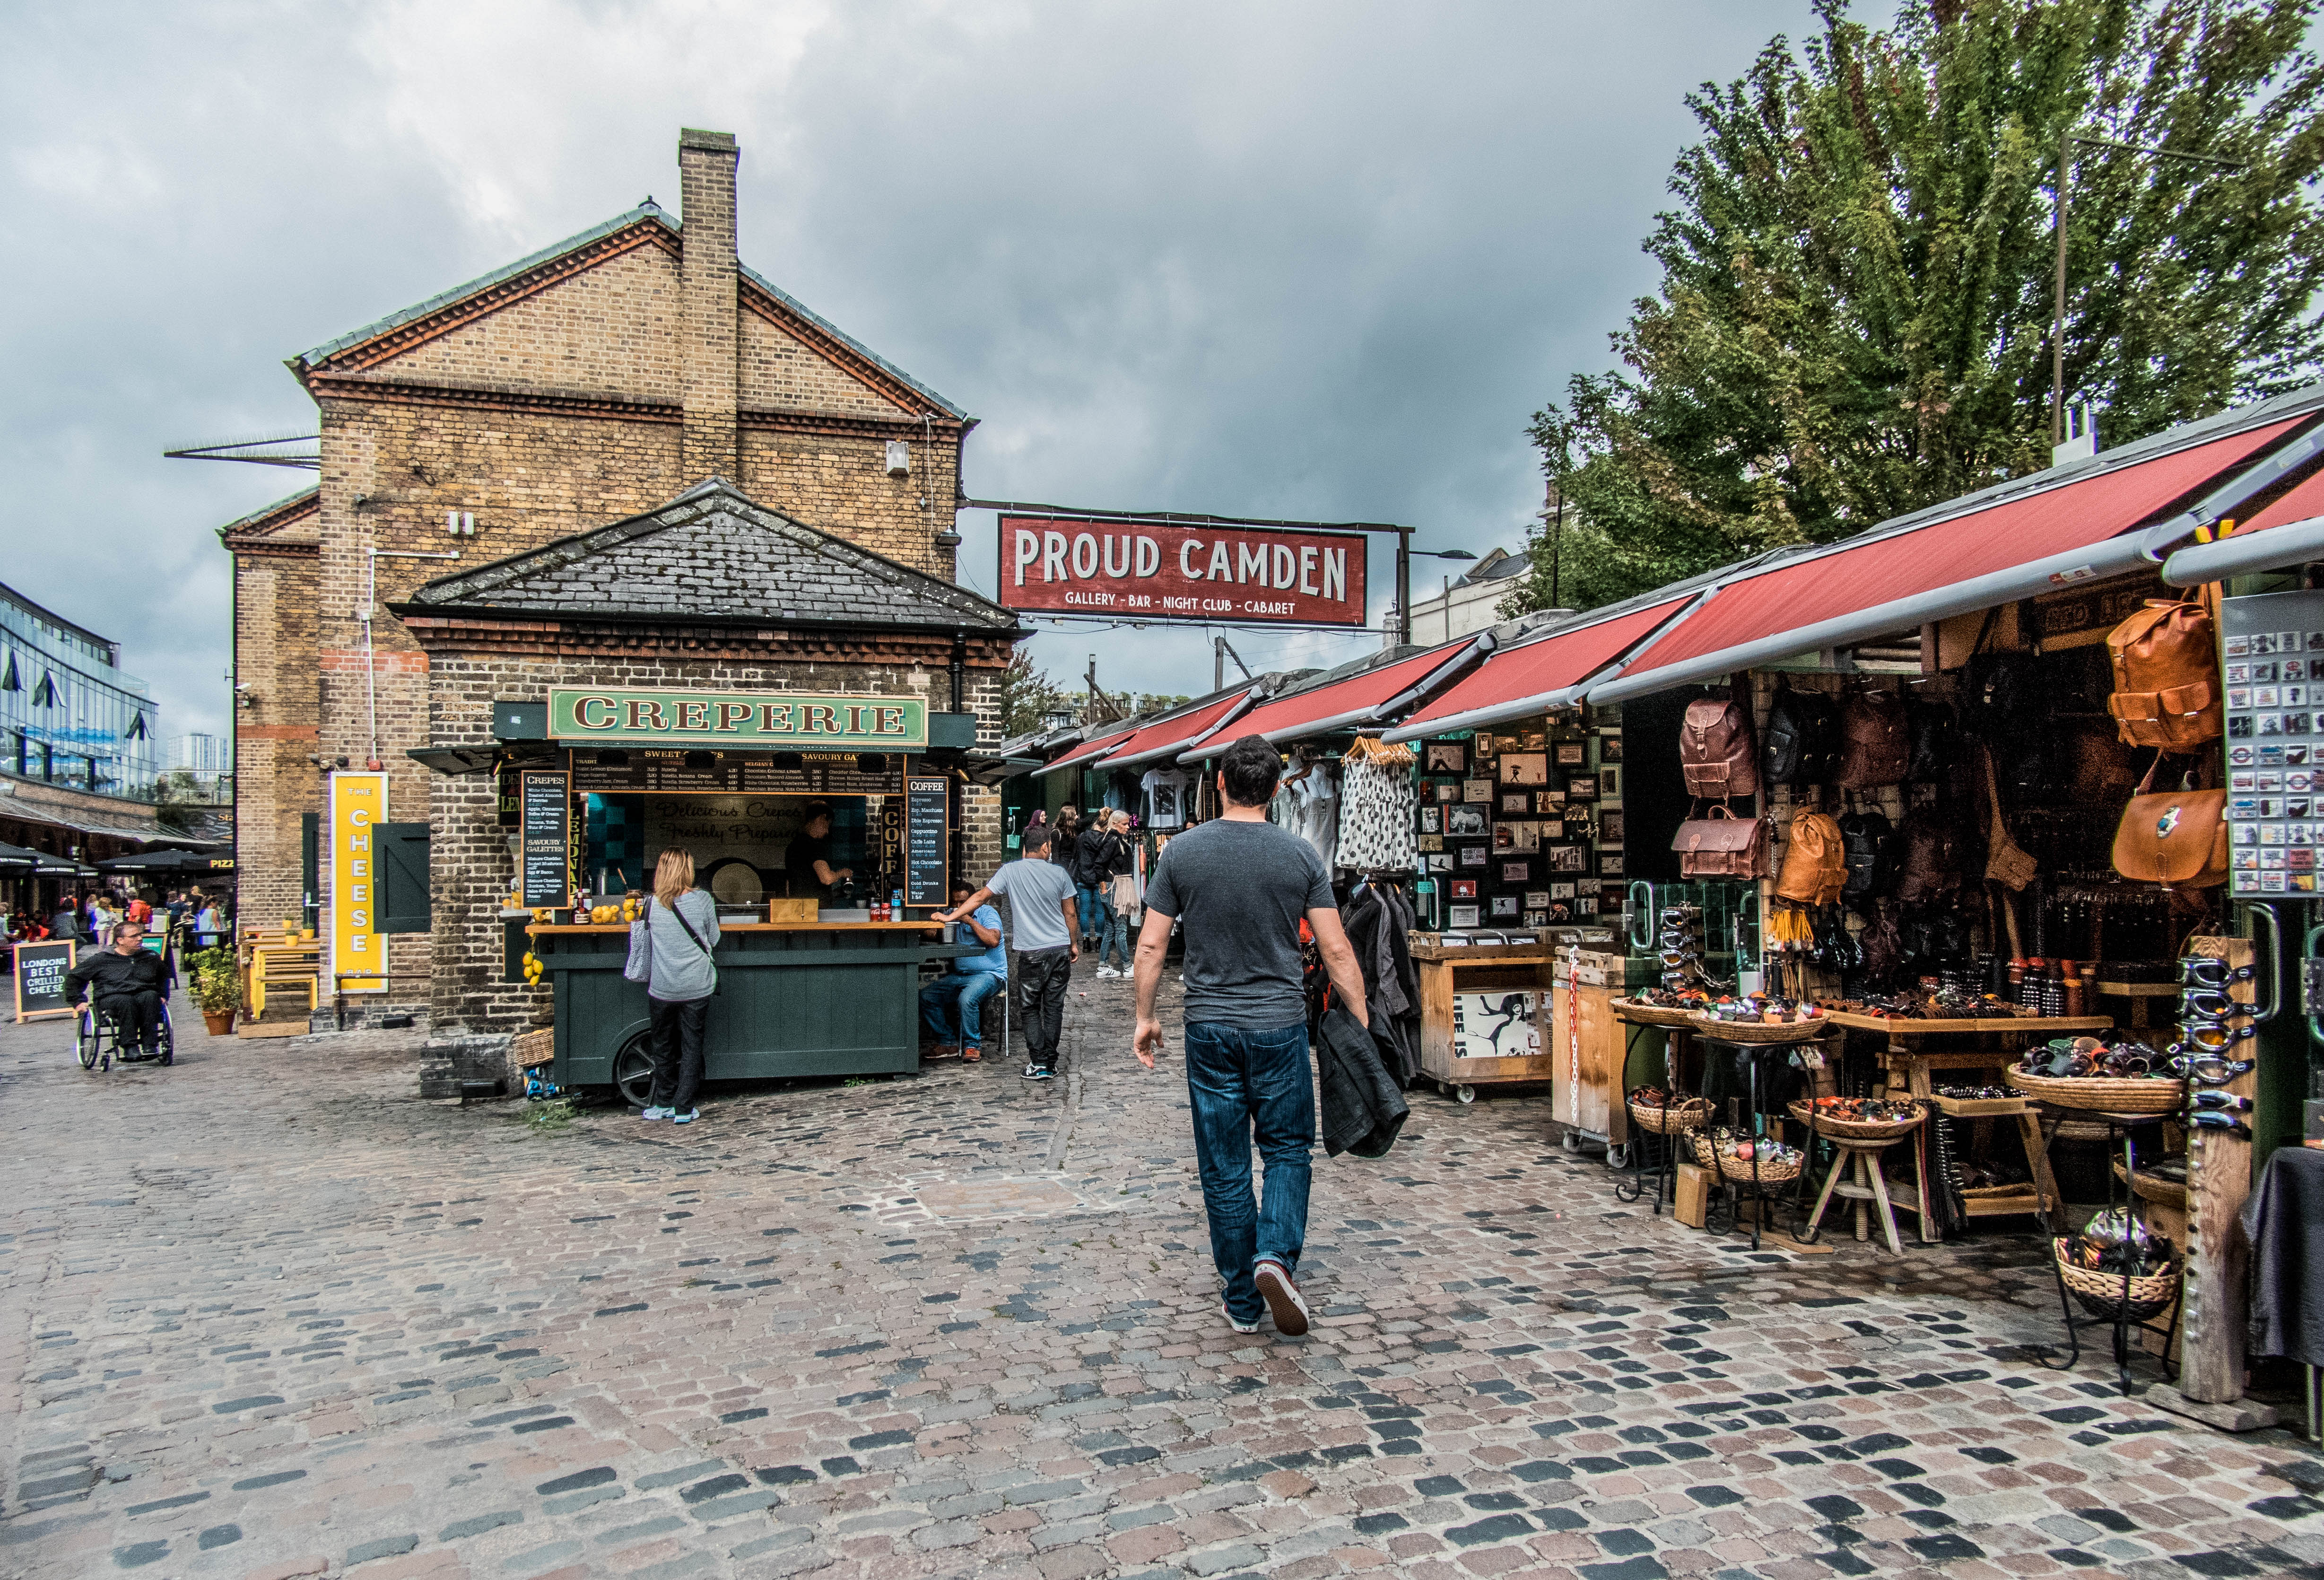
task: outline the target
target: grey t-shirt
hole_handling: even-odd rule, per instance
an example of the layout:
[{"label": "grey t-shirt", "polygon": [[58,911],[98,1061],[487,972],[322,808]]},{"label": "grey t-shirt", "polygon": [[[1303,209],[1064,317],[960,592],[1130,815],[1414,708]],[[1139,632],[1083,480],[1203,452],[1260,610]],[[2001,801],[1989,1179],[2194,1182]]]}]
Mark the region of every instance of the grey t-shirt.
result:
[{"label": "grey t-shirt", "polygon": [[992,893],[1010,899],[1015,947],[1022,953],[1070,947],[1074,941],[1065,926],[1060,904],[1075,896],[1074,884],[1066,869],[1048,860],[1021,859],[1002,864],[986,885]]},{"label": "grey t-shirt", "polygon": [[1270,823],[1218,819],[1175,836],[1165,846],[1147,891],[1148,908],[1177,919],[1185,935],[1185,1021],[1216,1022],[1254,1031],[1299,1024],[1306,1019],[1298,925],[1308,909],[1337,910],[1326,869],[1309,843]]}]

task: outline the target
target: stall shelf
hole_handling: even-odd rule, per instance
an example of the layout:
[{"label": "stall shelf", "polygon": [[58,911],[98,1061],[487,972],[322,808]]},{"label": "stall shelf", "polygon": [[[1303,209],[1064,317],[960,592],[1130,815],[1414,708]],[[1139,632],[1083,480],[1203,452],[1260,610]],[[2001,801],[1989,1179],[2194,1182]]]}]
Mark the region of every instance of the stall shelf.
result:
[{"label": "stall shelf", "polygon": [[[715,952],[720,978],[706,1028],[706,1078],[715,1080],[890,1075],[918,1068],[918,993],[923,964],[981,952],[982,945],[942,942],[942,927],[922,922],[754,922],[723,925]],[[608,1085],[638,1104],[650,1067],[646,989],[623,978],[631,929],[616,924],[542,924],[532,929],[533,948],[552,984],[556,1043],[553,1080],[559,1088]]]},{"label": "stall shelf", "polygon": [[1554,947],[1537,938],[1507,944],[1446,944],[1438,935],[1409,934],[1409,947],[1419,978],[1422,1014],[1421,1071],[1443,1091],[1464,1103],[1473,1102],[1478,1088],[1548,1082],[1553,1078],[1555,1059],[1549,1051],[1524,1057],[1461,1057],[1453,1032],[1455,993],[1535,994],[1536,1037],[1545,1039]]}]

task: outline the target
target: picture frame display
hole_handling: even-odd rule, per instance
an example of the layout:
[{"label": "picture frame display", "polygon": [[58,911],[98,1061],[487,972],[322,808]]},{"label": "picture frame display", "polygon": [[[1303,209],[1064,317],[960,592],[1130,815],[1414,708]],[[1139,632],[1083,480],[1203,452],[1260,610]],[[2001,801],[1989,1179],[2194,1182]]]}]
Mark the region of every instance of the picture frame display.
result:
[{"label": "picture frame display", "polygon": [[1500,882],[1505,884],[1524,884],[1531,880],[1531,864],[1529,861],[1517,860],[1513,861],[1503,861],[1500,864]]},{"label": "picture frame display", "polygon": [[1596,789],[1600,799],[1618,799],[1620,794],[1620,770],[1613,765],[1601,765],[1596,776],[1597,782]]},{"label": "picture frame display", "polygon": [[1513,751],[1502,754],[1499,760],[1499,781],[1504,785],[1536,787],[1545,786],[1548,781],[1548,765],[1546,753]]},{"label": "picture frame display", "polygon": [[1443,830],[1443,809],[1436,806],[1424,806],[1419,810],[1419,832],[1425,834],[1441,834]]},{"label": "picture frame display", "polygon": [[1464,781],[1464,793],[1462,799],[1465,802],[1484,805],[1492,805],[1494,795],[1494,783],[1490,779]]},{"label": "picture frame display", "polygon": [[1600,876],[1620,876],[1624,871],[1624,855],[1618,851],[1604,851],[1600,854],[1598,868]]},{"label": "picture frame display", "polygon": [[1554,845],[1547,848],[1545,853],[1546,868],[1549,872],[1580,873],[1587,870],[1586,849],[1580,845]]},{"label": "picture frame display", "polygon": [[1425,744],[1423,758],[1423,772],[1429,774],[1444,773],[1458,775],[1465,774],[1467,762],[1467,744],[1462,742],[1431,742]]},{"label": "picture frame display", "polygon": [[1504,790],[1499,797],[1499,810],[1502,816],[1522,816],[1530,810],[1530,793],[1524,791],[1509,791]]},{"label": "picture frame display", "polygon": [[1577,768],[1585,765],[1587,758],[1587,743],[1582,741],[1559,741],[1554,747],[1555,762],[1560,768]]},{"label": "picture frame display", "polygon": [[1473,900],[1478,898],[1478,880],[1456,878],[1449,883],[1450,898],[1453,900]]},{"label": "picture frame display", "polygon": [[1534,809],[1538,814],[1556,816],[1561,814],[1565,805],[1565,792],[1561,790],[1537,790],[1534,792]]},{"label": "picture frame display", "polygon": [[1609,809],[1600,813],[1599,819],[1599,836],[1601,843],[1609,845],[1619,845],[1625,843],[1625,815],[1620,809]]},{"label": "picture frame display", "polygon": [[1476,903],[1452,905],[1448,907],[1448,925],[1454,929],[1471,929],[1480,926],[1480,908]]},{"label": "picture frame display", "polygon": [[1526,908],[1536,910],[1546,909],[1552,902],[1550,890],[1526,891],[1524,896],[1524,901]]},{"label": "picture frame display", "polygon": [[1417,848],[1424,852],[1431,852],[1441,851],[1443,847],[1443,836],[1440,834],[1422,834],[1417,836]]},{"label": "picture frame display", "polygon": [[1600,763],[1620,763],[1623,760],[1623,735],[1618,732],[1609,732],[1600,735]]},{"label": "picture frame display", "polygon": [[1458,804],[1445,808],[1444,833],[1456,837],[1483,837],[1487,833],[1487,810],[1481,806]]},{"label": "picture frame display", "polygon": [[1597,799],[1599,794],[1599,781],[1596,776],[1584,774],[1569,777],[1566,788],[1566,793],[1570,800],[1592,800]]},{"label": "picture frame display", "polygon": [[1482,845],[1462,846],[1458,853],[1456,864],[1462,868],[1485,868],[1489,864],[1490,852]]},{"label": "picture frame display", "polygon": [[1462,793],[1461,783],[1454,781],[1435,781],[1433,786],[1434,799],[1441,804],[1449,804],[1460,800]]},{"label": "picture frame display", "polygon": [[1489,903],[1491,916],[1497,919],[1516,919],[1519,912],[1517,897],[1514,895],[1496,895],[1491,898]]}]

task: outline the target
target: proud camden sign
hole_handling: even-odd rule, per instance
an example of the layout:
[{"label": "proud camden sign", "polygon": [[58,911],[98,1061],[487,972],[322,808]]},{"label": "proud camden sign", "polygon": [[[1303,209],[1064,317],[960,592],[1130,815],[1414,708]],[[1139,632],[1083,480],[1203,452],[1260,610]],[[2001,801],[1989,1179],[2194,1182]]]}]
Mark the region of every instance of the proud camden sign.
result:
[{"label": "proud camden sign", "polygon": [[1010,610],[1139,620],[1180,620],[1222,624],[1282,624],[1363,626],[1366,623],[1366,538],[1359,533],[1259,529],[1215,524],[1003,515],[1000,515],[1001,605]]}]

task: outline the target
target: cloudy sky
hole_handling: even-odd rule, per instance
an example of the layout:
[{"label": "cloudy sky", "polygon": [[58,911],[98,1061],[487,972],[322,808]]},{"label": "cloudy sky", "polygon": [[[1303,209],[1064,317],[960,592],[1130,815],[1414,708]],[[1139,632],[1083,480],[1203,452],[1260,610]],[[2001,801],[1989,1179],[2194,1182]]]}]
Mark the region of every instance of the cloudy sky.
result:
[{"label": "cloudy sky", "polygon": [[[1736,77],[1771,34],[1807,30],[1808,0],[1525,0],[1513,4],[790,3],[787,0],[391,0],[367,5],[51,5],[5,0],[0,31],[12,90],[0,103],[0,194],[14,222],[0,257],[0,580],[124,642],[125,666],[152,684],[170,733],[226,725],[230,577],[215,528],[306,484],[308,473],[161,458],[184,442],[314,430],[314,411],[281,359],[622,211],[649,193],[676,208],[675,134],[691,125],[740,135],[743,255],[793,294],[978,415],[966,479],[977,497],[1416,525],[1420,547],[1517,547],[1542,489],[1524,426],[1572,372],[1606,365],[1606,333],[1655,280],[1637,250],[1691,125],[1680,96],[1702,79]],[[1207,632],[1043,630],[1034,651],[1056,673],[1078,674],[1093,651],[1108,688],[1207,689]],[[1379,638],[1272,632],[1235,635],[1254,669],[1342,661]],[[993,589],[991,516],[969,513],[964,579]],[[1376,560],[1376,615],[1392,577]]]}]

